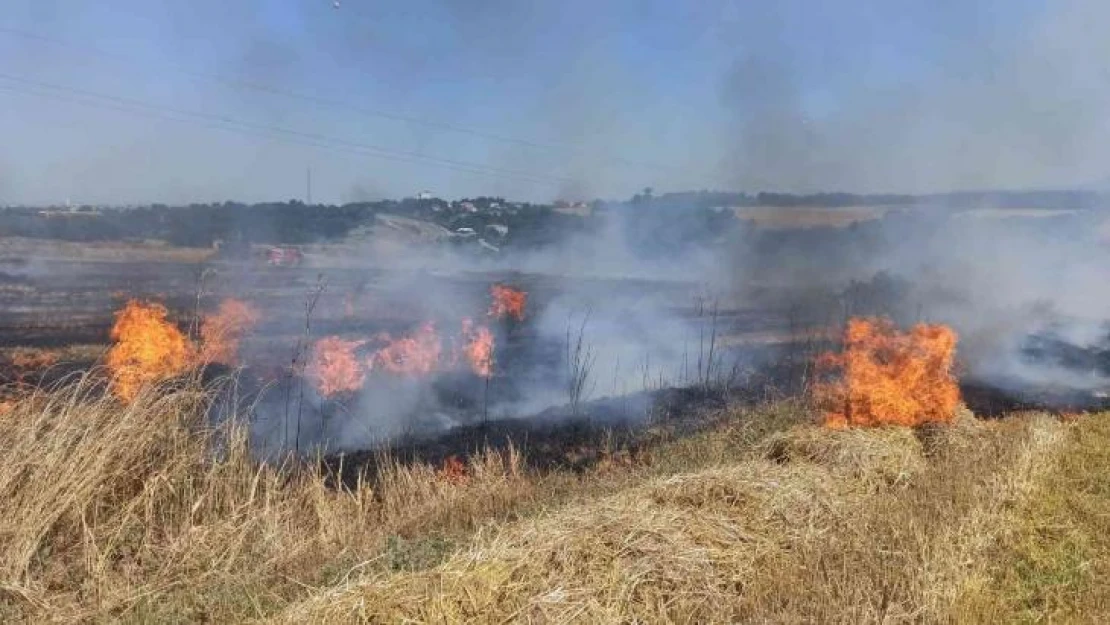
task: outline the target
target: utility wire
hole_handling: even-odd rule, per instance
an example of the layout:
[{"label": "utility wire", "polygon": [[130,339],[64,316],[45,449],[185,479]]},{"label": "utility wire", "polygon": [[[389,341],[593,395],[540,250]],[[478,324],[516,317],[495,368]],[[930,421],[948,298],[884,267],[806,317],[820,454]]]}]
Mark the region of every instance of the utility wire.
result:
[{"label": "utility wire", "polygon": [[[522,146],[534,149],[558,152],[566,154],[585,153],[590,150],[580,146],[545,143],[507,136],[447,122],[424,119],[290,90],[279,87],[199,71],[176,64],[170,64],[174,70],[183,75],[237,89],[250,91],[297,100],[316,105],[350,112],[366,116],[478,137],[486,140]],[[0,26],[0,34],[38,42],[69,50],[84,58],[95,56],[118,62],[130,63],[129,59],[123,55],[108,52],[83,44],[79,44],[27,31]],[[666,171],[676,171],[675,168],[656,163],[633,160],[616,155],[602,155],[608,160],[624,165]]]},{"label": "utility wire", "polygon": [[464,172],[506,178],[514,178],[532,182],[558,184],[573,182],[570,178],[492,167],[475,163],[426,155],[417,152],[397,151],[370,144],[362,143],[324,135],[240,120],[227,116],[153,104],[139,100],[89,91],[8,74],[0,72],[0,79],[24,87],[0,85],[0,91],[41,97],[174,121],[197,123],[214,128],[246,134],[260,135],[287,142],[312,147],[363,154],[400,162],[428,164]]}]

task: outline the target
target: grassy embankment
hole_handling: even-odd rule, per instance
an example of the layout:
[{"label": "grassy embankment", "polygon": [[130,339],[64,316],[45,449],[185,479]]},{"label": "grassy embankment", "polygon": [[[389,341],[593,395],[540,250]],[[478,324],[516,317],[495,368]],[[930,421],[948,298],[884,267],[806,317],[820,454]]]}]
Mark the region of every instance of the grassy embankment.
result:
[{"label": "grassy embankment", "polygon": [[252,464],[241,433],[200,429],[211,396],[192,389],[147,394],[126,408],[88,386],[82,391],[33,396],[0,415],[0,502],[0,621],[237,622],[268,619],[289,622],[401,621],[471,622],[758,621],[796,622],[993,621],[1052,616],[1095,621],[1105,611],[1110,480],[1102,474],[1110,452],[1110,426],[1098,415],[1068,425],[1040,414],[987,423],[963,415],[953,427],[827,431],[797,402],[726,411],[720,427],[684,440],[663,440],[633,463],[618,453],[585,473],[530,471],[517,453],[485,451],[471,460],[463,481],[426,466],[388,465],[376,481],[348,491],[331,488],[324,473]]}]

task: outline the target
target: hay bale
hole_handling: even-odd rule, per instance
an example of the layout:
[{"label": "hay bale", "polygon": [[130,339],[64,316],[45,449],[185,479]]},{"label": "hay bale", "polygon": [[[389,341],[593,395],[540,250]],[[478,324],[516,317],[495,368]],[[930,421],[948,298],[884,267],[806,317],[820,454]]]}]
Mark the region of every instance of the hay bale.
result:
[{"label": "hay bale", "polygon": [[900,427],[854,428],[838,430],[817,426],[799,426],[768,437],[760,447],[762,457],[780,463],[804,462],[817,464],[837,475],[860,481],[872,487],[886,487],[906,484],[926,467],[925,456],[921,442],[910,428]]}]

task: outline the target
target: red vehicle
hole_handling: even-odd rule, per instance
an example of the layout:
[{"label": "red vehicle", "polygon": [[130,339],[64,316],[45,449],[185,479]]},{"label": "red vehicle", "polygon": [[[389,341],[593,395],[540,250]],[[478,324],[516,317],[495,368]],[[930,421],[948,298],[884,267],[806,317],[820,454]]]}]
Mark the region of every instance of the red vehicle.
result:
[{"label": "red vehicle", "polygon": [[303,262],[304,258],[303,254],[299,249],[292,247],[271,247],[267,252],[267,264],[271,266],[298,266]]}]

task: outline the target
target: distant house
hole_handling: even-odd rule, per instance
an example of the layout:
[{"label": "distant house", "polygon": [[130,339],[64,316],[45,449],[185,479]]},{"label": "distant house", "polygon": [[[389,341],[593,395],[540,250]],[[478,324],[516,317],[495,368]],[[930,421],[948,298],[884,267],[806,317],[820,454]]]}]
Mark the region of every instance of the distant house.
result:
[{"label": "distant house", "polygon": [[103,213],[90,207],[84,206],[80,208],[72,208],[63,210],[51,209],[44,209],[37,212],[38,216],[49,218],[80,218],[99,217]]}]

